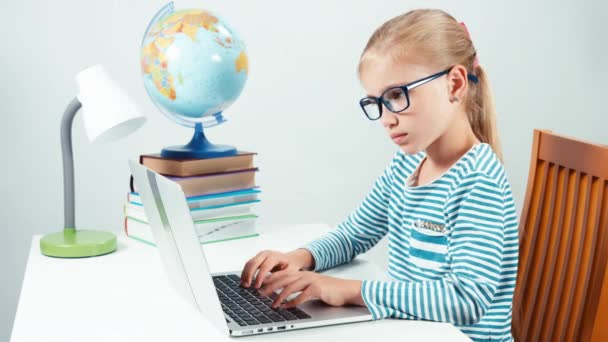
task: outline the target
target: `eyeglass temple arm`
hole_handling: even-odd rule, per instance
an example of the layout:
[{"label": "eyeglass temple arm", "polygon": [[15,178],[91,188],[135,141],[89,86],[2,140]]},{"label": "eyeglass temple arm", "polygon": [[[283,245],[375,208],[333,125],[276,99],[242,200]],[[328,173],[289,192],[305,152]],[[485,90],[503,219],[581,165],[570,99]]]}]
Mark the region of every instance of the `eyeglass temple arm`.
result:
[{"label": "eyeglass temple arm", "polygon": [[[429,82],[448,73],[450,71],[448,70],[432,75],[427,78],[418,81],[405,86],[406,90],[410,90],[417,87]],[[479,80],[477,76],[467,73],[467,78],[472,82],[476,84],[480,81]]]}]

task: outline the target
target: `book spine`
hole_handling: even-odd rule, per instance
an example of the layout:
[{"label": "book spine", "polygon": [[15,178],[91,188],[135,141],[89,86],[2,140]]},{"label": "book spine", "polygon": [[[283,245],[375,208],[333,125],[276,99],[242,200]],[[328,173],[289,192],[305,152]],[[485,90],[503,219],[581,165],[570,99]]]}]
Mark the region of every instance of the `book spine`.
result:
[{"label": "book spine", "polygon": [[254,167],[254,156],[258,153],[243,153],[239,152],[238,155],[213,158],[193,159],[180,159],[164,158],[158,154],[154,154],[140,155],[140,164],[144,165],[154,171],[165,176],[187,177],[192,176],[200,176],[210,174],[244,170]]},{"label": "book spine", "polygon": [[[255,219],[251,219],[249,220],[233,222],[221,225],[216,227],[210,231],[204,232],[197,232],[198,240],[201,245],[205,244],[222,242],[259,236],[259,234],[255,228]],[[128,221],[132,221],[133,225],[133,233],[128,235],[128,237],[136,241],[152,246],[156,246],[151,227],[146,223],[129,218]]]}]

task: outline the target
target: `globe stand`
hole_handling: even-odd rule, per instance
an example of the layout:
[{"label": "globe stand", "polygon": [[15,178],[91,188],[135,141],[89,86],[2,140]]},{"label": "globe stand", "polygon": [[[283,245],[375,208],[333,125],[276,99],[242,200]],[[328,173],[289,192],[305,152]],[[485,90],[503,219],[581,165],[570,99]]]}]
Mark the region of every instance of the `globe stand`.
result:
[{"label": "globe stand", "polygon": [[195,131],[192,139],[188,144],[181,146],[174,146],[163,148],[161,152],[161,157],[172,159],[203,159],[223,157],[237,155],[237,150],[234,146],[224,145],[216,145],[209,142],[205,136],[203,130],[201,123],[195,123]]}]

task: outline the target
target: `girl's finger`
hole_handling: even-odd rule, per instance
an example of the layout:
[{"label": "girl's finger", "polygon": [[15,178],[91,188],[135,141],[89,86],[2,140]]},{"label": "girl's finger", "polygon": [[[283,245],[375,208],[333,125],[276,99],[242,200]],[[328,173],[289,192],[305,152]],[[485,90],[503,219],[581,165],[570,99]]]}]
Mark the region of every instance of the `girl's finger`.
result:
[{"label": "girl's finger", "polygon": [[263,286],[259,291],[264,295],[269,296],[273,292],[278,289],[283,288],[292,283],[296,281],[300,278],[300,275],[296,273],[288,273],[278,279],[275,279],[272,283],[268,283]]},{"label": "girl's finger", "polygon": [[291,300],[281,305],[285,308],[292,308],[297,306],[309,300],[313,299],[312,292],[312,291],[309,286],[307,289],[303,291],[297,296]]},{"label": "girl's finger", "polygon": [[248,287],[251,283],[253,276],[258,269],[261,264],[265,261],[267,253],[260,253],[248,261],[245,265],[243,270],[241,274],[241,285]]},{"label": "girl's finger", "polygon": [[302,277],[285,287],[277,297],[273,303],[272,302],[272,307],[275,308],[280,305],[283,301],[293,293],[298,291],[302,291],[307,288],[310,283],[310,279],[304,278]]},{"label": "girl's finger", "polygon": [[276,267],[276,262],[271,257],[267,257],[260,267],[257,275],[255,281],[255,288],[259,288],[262,284],[264,280],[264,279],[268,274],[272,268]]},{"label": "girl's finger", "polygon": [[265,278],[262,284],[263,285],[268,285],[285,277],[291,275],[295,272],[288,270],[280,270],[282,271],[278,271],[271,274],[266,277]]}]

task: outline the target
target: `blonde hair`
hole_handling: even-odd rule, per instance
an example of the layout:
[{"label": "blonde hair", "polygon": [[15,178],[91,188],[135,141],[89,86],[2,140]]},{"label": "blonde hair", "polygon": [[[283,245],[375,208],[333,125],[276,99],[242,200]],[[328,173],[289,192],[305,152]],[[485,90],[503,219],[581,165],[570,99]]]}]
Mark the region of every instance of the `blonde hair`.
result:
[{"label": "blonde hair", "polygon": [[358,71],[360,75],[363,66],[370,56],[388,55],[398,61],[406,57],[409,61],[428,65],[429,63],[438,69],[445,68],[458,64],[464,66],[470,74],[475,75],[480,81],[476,84],[469,82],[468,92],[463,100],[469,123],[476,137],[482,142],[490,144],[495,153],[502,161],[502,153],[496,125],[496,112],[493,97],[487,76],[482,67],[476,64],[476,51],[465,27],[449,14],[437,9],[420,9],[411,11],[391,19],[378,28],[370,38],[361,56]]}]

